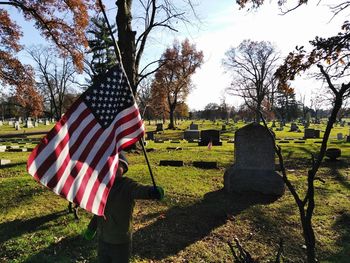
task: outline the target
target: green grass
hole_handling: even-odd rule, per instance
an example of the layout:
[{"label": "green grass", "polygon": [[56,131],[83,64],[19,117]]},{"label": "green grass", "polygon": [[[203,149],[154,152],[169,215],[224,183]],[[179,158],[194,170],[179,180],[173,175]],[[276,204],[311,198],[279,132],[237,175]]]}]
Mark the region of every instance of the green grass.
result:
[{"label": "green grass", "polygon": [[[148,155],[157,184],[163,186],[166,192],[166,198],[163,202],[138,201],[135,209],[134,218],[133,262],[232,262],[232,257],[227,242],[233,242],[234,237],[238,238],[247,250],[262,262],[272,260],[277,250],[277,245],[280,238],[284,239],[284,252],[285,262],[305,262],[305,255],[297,208],[292,197],[288,191],[277,201],[258,195],[227,195],[222,191],[224,170],[233,163],[234,144],[224,141],[221,147],[215,146],[210,150],[181,140],[180,144],[170,142],[160,143],[149,142],[146,148],[154,148]],[[24,170],[29,153],[0,153],[0,158],[11,159],[13,164],[0,170],[0,262],[96,262],[96,252],[97,240],[85,241],[80,234],[92,215],[80,209],[80,220],[76,222],[72,214],[67,213],[67,202],[36,182]],[[350,144],[330,141],[330,146],[342,148],[342,157],[335,163],[323,162],[318,176],[326,182],[316,181],[316,207],[313,220],[317,241],[317,254],[320,262],[348,262],[350,255],[350,185],[349,170]],[[310,153],[317,153],[320,144],[313,143],[316,140],[307,140],[305,144],[290,143],[281,145],[286,162],[288,175],[300,194],[305,190],[305,176],[310,165]],[[144,184],[152,184],[142,152],[135,152],[127,155],[130,162],[129,176]],[[219,169],[206,170],[193,167],[192,162],[198,160],[217,161]],[[185,167],[171,167],[159,166],[159,161],[164,159],[183,160]],[[277,138],[301,138],[303,133],[288,132],[287,129],[281,133],[276,132]],[[165,130],[164,134],[158,134],[166,138],[179,139],[181,130]],[[206,122],[199,122],[200,129],[221,128],[221,123]],[[228,131],[222,135],[232,139],[235,130],[245,124],[228,125]],[[185,130],[191,122],[185,121],[178,126]],[[167,147],[181,147],[183,150],[171,150]],[[335,129],[331,136],[335,136],[339,131]],[[343,134],[347,134],[348,127],[344,128]],[[155,126],[146,128],[152,130]]]}]

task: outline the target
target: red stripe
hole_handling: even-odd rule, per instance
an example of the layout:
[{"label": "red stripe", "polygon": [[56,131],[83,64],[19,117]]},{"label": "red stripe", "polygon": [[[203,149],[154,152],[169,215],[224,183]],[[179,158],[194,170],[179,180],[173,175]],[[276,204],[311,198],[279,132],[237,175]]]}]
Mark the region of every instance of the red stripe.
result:
[{"label": "red stripe", "polygon": [[[66,169],[68,164],[71,159],[71,158],[76,152],[82,142],[85,138],[85,137],[88,133],[97,123],[96,119],[94,118],[82,131],[79,136],[75,142],[69,149],[69,151],[65,158],[65,159],[58,171],[57,171],[55,176],[51,179],[47,185],[50,188],[54,188],[60,180],[63,174]],[[68,188],[68,191],[71,185],[70,180],[72,177],[74,180],[75,176],[74,178],[70,173],[61,192],[62,195],[66,196],[68,192],[66,192],[65,192],[64,188]]]},{"label": "red stripe", "polygon": [[88,183],[90,178],[96,167],[100,159],[99,158],[106,150],[112,141],[113,142],[114,142],[113,137],[115,133],[115,130],[121,125],[133,119],[139,115],[139,113],[137,109],[134,110],[134,111],[123,117],[115,123],[112,130],[103,143],[102,147],[99,150],[96,154],[95,157],[89,166],[85,174],[78,191],[74,199],[75,204],[76,203],[80,203],[84,195],[85,189]]},{"label": "red stripe", "polygon": [[[78,159],[78,161],[75,166],[72,170],[70,174],[70,177],[76,178],[79,173],[91,150],[94,146],[103,132],[103,130],[101,127],[94,135],[89,142]],[[79,202],[74,202],[79,204],[81,203]],[[69,189],[67,189],[63,190],[66,191]],[[70,191],[66,192],[68,193]]]},{"label": "red stripe", "polygon": [[92,113],[90,111],[87,107],[81,114],[80,114],[72,124],[68,127],[68,131],[64,138],[59,143],[56,148],[45,160],[36,171],[34,175],[34,177],[38,178],[40,180],[45,173],[57,160],[61,152],[69,141],[70,137],[79,126],[82,120],[83,120]]},{"label": "red stripe", "polygon": [[118,167],[118,163],[117,161],[112,171],[113,175],[106,186],[102,195],[102,197],[99,206],[97,214],[102,216],[103,214],[104,216],[104,210],[106,205],[107,199],[108,196],[112,186],[113,186],[115,179],[115,177],[116,171]]},{"label": "red stripe", "polygon": [[[113,142],[114,142],[113,137],[115,133],[115,130],[121,125],[130,121],[139,116],[139,112],[136,108],[134,111],[123,117],[115,123],[112,130],[104,142],[102,146],[98,152],[97,151],[96,156],[102,156],[112,141]],[[95,169],[100,159],[96,157],[95,157],[89,167],[85,174],[78,191],[73,201],[80,204],[81,201],[84,195],[85,189],[89,181],[91,176]],[[90,199],[90,195],[97,195],[91,191],[91,192],[89,196]],[[91,210],[86,209],[89,211]],[[99,175],[100,177],[100,172]]]},{"label": "red stripe", "polygon": [[79,97],[73,104],[72,106],[60,120],[55,125],[52,130],[50,130],[47,134],[35,148],[31,153],[28,159],[27,164],[27,171],[32,164],[35,159],[42,151],[47,145],[57,134],[60,130],[66,123],[71,116],[79,106],[82,102],[83,103],[81,99]]},{"label": "red stripe", "polygon": [[[91,190],[87,204],[86,209],[91,212],[93,203],[96,197],[97,191],[104,178],[110,169],[110,165],[109,162],[111,158],[114,159],[117,153],[116,152],[116,146],[111,155],[99,174]],[[117,136],[115,140],[117,144],[121,137],[124,137],[136,131],[142,126],[142,122],[137,123],[131,127],[125,130]],[[137,137],[136,140],[134,143],[137,141]]]},{"label": "red stripe", "polygon": [[[116,148],[114,148],[114,150],[110,157],[108,159],[106,163],[99,174],[91,190],[86,207],[86,208],[88,211],[92,211],[93,202],[94,202],[99,186],[100,186],[104,179],[107,175],[113,162],[114,158],[118,158],[116,157],[117,153]],[[115,178],[115,174],[111,174],[113,175],[111,177]],[[106,188],[109,183],[109,180],[106,186]]]}]

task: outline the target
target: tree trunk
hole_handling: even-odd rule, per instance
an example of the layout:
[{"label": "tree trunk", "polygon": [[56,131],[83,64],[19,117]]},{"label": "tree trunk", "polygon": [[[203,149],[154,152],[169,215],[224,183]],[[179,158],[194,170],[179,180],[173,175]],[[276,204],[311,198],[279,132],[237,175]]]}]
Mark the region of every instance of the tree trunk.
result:
[{"label": "tree trunk", "polygon": [[175,128],[174,121],[174,109],[171,107],[170,106],[169,119],[170,122],[168,126],[169,129],[173,129]]},{"label": "tree trunk", "polygon": [[131,23],[132,21],[131,8],[132,0],[117,0],[116,4],[118,8],[116,19],[118,31],[118,44],[121,54],[123,65],[124,68],[132,89],[133,93],[136,94],[137,85],[136,87],[137,79],[137,69],[135,68],[136,54],[136,48],[135,39],[136,31],[133,31]]}]

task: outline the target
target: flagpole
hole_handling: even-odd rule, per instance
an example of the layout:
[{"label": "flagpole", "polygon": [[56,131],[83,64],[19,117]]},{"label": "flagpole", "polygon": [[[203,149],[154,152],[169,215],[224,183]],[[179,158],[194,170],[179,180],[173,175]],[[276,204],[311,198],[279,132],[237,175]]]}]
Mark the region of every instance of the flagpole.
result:
[{"label": "flagpole", "polygon": [[[102,0],[99,0],[100,7],[106,22],[112,39],[115,52],[116,56],[127,79],[128,79],[125,71],[123,66],[122,59],[121,55],[120,50],[116,41],[114,37],[113,32],[108,19],[105,11],[103,5]],[[154,188],[156,188],[156,185],[152,170],[148,158],[147,153],[144,146],[144,142],[143,138],[140,138],[139,142],[140,142],[146,161],[150,174],[151,178]],[[131,88],[130,82],[128,81],[129,82],[129,86],[131,93],[134,98],[135,102],[137,102],[136,101],[135,97]]]}]

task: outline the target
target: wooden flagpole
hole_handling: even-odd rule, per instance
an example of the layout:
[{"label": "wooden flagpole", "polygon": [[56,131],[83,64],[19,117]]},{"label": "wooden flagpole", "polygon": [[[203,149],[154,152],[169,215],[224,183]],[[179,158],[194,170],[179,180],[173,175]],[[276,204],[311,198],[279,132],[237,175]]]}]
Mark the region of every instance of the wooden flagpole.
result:
[{"label": "wooden flagpole", "polygon": [[[107,25],[113,42],[114,48],[116,54],[117,60],[118,60],[125,75],[128,81],[129,86],[131,93],[134,98],[134,99],[136,103],[136,100],[132,90],[131,87],[130,83],[128,79],[125,71],[123,66],[121,54],[120,50],[116,41],[114,37],[113,32],[108,19],[103,5],[102,0],[99,0],[100,7]],[[150,164],[147,154],[147,153],[144,146],[144,142],[143,138],[140,138],[139,142],[140,142],[146,161],[150,174],[151,178],[154,188],[156,188],[156,185],[152,170]]]}]

